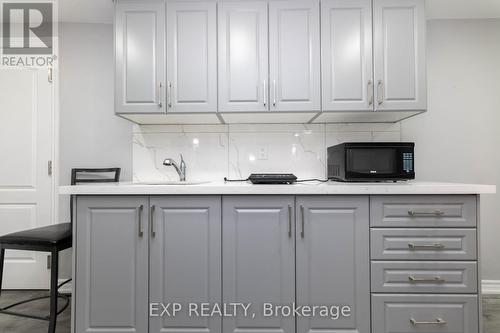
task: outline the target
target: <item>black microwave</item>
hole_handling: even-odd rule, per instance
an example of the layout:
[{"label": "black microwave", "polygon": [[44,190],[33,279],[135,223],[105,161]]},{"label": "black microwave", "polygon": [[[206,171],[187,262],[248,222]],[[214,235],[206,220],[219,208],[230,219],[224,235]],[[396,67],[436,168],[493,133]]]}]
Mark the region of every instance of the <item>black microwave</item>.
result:
[{"label": "black microwave", "polygon": [[329,147],[327,152],[328,156],[327,160],[328,164],[328,178],[333,180],[349,182],[397,181],[415,179],[414,160],[414,143],[404,142],[347,142],[338,145]]}]

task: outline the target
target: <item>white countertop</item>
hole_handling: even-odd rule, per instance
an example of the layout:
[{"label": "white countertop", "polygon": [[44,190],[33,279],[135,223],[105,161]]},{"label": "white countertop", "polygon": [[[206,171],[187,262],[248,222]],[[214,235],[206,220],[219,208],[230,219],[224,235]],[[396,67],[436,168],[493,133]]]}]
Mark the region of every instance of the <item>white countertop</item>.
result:
[{"label": "white countertop", "polygon": [[314,182],[289,185],[254,185],[246,182],[236,183],[213,182],[195,185],[153,185],[135,184],[130,182],[68,186],[59,186],[59,194],[64,195],[190,195],[261,195],[265,194],[270,195],[366,195],[370,194],[389,195],[420,194],[490,194],[496,192],[496,186],[492,185],[449,183],[426,182],[411,181],[395,183],[346,183],[334,182],[322,183]]}]

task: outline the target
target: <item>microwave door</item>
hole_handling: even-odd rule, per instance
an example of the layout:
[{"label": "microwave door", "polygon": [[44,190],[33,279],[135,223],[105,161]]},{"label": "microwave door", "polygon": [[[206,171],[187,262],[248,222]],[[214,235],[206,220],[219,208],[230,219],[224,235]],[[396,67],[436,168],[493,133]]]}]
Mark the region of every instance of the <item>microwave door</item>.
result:
[{"label": "microwave door", "polygon": [[354,178],[365,178],[369,179],[378,178],[384,178],[394,176],[398,174],[397,152],[398,151],[392,148],[369,148],[365,149],[361,147],[359,148],[349,148],[346,153],[347,154],[346,158],[347,168],[349,175],[347,176]]}]

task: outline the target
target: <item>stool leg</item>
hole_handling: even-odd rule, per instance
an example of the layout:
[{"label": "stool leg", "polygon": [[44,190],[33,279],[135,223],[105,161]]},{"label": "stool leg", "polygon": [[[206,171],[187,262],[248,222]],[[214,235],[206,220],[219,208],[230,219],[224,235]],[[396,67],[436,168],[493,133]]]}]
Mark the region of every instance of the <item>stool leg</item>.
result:
[{"label": "stool leg", "polygon": [[4,264],[5,254],[5,250],[4,248],[0,248],[0,293],[1,295],[2,287],[2,282],[3,276]]},{"label": "stool leg", "polygon": [[51,258],[51,272],[50,307],[50,317],[48,333],[55,333],[57,319],[58,305],[58,251],[52,251]]}]

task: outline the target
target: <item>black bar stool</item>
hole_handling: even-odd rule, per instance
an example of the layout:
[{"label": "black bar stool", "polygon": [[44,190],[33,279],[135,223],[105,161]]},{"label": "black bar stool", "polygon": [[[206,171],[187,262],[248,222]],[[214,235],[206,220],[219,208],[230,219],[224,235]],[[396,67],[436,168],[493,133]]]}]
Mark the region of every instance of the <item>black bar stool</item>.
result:
[{"label": "black bar stool", "polygon": [[[69,296],[58,293],[59,288],[72,280],[70,279],[58,285],[58,276],[59,252],[68,248],[72,247],[72,229],[73,201],[72,199],[70,205],[71,217],[71,222],[52,225],[18,232],[5,235],[0,237],[0,293],[2,281],[5,254],[5,250],[20,250],[46,252],[51,253],[51,272],[50,295],[41,297],[34,298],[22,301],[0,308],[0,314],[4,314],[47,321],[49,322],[48,333],[55,333],[57,316],[65,310],[69,305]],[[121,168],[98,168],[88,169],[79,168],[77,169],[72,169],[71,178],[71,185],[85,183],[119,182]],[[50,314],[47,316],[38,316],[12,311],[11,309],[19,305],[46,298],[50,298]],[[58,298],[65,300],[64,306],[58,310]],[[106,175],[112,173],[112,178]]]}]

